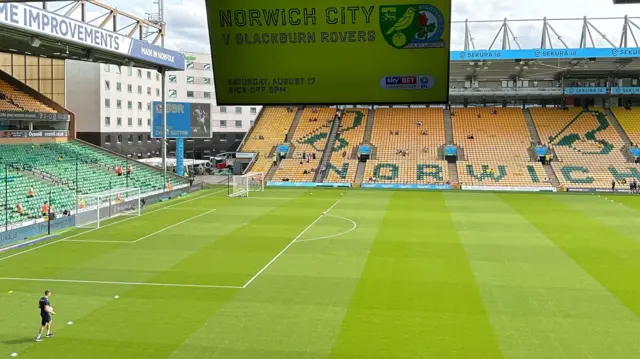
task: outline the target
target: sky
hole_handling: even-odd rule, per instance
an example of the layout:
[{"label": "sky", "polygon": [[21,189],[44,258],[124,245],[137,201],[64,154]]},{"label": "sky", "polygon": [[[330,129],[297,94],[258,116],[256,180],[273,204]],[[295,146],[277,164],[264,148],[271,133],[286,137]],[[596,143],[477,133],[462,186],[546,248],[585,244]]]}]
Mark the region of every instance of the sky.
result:
[{"label": "sky", "polygon": [[[640,27],[640,5],[613,5],[612,0],[453,0],[453,22],[469,20],[469,27],[476,49],[488,49],[501,26],[503,18],[514,19],[539,19],[531,22],[513,22],[509,25],[521,48],[539,48],[541,43],[542,25],[542,18],[575,18],[579,21],[570,21],[550,20],[549,22],[570,48],[579,47],[583,16],[595,19],[590,22],[607,37],[615,46],[620,46],[620,36],[623,24],[623,20],[599,20],[595,18],[621,18],[626,15],[639,17],[634,20]],[[192,52],[210,52],[209,46],[205,4],[203,0],[165,0],[165,20],[167,24],[167,35],[165,44],[167,48]],[[140,17],[146,17],[145,13],[158,12],[153,0],[100,0],[104,3]],[[452,23],[452,49],[459,50],[464,48],[464,23]],[[593,40],[596,47],[612,47],[592,29]],[[552,40],[553,48],[564,47],[554,34]],[[502,33],[498,38],[492,49],[502,49]],[[479,20],[500,20],[493,23],[473,23]],[[510,35],[512,48],[518,49],[516,42]],[[635,29],[636,38],[640,43],[640,29]],[[100,14],[93,9],[88,10],[96,16]],[[628,47],[635,47],[636,43],[630,43]]]}]

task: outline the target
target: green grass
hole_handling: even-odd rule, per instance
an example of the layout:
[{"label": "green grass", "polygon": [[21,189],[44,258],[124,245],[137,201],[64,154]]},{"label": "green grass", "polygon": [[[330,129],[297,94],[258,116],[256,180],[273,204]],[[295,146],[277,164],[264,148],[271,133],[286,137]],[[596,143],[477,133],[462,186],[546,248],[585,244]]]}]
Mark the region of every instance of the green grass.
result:
[{"label": "green grass", "polygon": [[[118,218],[99,230],[71,230],[49,241],[0,254],[0,359],[18,352],[18,358],[204,358],[243,359],[355,358],[513,359],[548,358],[637,358],[640,348],[640,197],[560,194],[516,194],[402,191],[269,189],[245,199],[228,199],[216,188],[150,207],[137,219]],[[46,287],[53,291],[55,337],[36,344],[34,339],[39,323],[37,301]]]}]

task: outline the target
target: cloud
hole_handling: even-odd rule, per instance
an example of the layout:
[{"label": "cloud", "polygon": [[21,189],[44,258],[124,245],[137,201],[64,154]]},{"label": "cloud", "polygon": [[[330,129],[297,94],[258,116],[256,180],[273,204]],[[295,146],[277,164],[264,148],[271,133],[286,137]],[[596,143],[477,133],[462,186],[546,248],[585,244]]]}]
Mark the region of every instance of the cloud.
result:
[{"label": "cloud", "polygon": [[[453,2],[453,21],[470,20],[469,27],[477,49],[488,49],[502,24],[505,17],[511,20],[522,19],[538,19],[534,21],[509,21],[509,25],[522,48],[540,48],[542,32],[543,18],[575,18],[580,20],[574,21],[548,21],[569,47],[579,47],[583,16],[594,17],[622,17],[627,14],[640,14],[640,5],[613,5],[611,0],[580,0],[576,7],[576,1],[558,0],[513,0],[509,1],[499,0],[458,0]],[[201,52],[210,52],[205,4],[203,0],[165,0],[165,18],[167,25],[167,35],[165,45],[171,49]],[[109,0],[109,4],[141,17],[157,10],[151,1]],[[623,20],[592,20],[592,24],[607,36],[615,45],[619,45]],[[452,48],[461,50],[464,46],[464,23],[453,23],[452,28]],[[591,30],[595,46],[611,46],[596,31]],[[556,35],[551,33],[553,48],[564,47]],[[494,49],[502,47],[502,33],[493,45]],[[518,47],[510,34],[512,48]],[[497,20],[489,23],[475,22],[481,20]],[[640,38],[640,31],[636,31],[636,37]]]}]

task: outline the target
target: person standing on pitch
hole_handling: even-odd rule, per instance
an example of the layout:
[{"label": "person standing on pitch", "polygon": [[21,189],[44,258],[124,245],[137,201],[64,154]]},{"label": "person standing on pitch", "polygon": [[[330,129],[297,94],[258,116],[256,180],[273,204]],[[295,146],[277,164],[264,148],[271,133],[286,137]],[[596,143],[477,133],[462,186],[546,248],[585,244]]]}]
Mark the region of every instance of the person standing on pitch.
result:
[{"label": "person standing on pitch", "polygon": [[46,337],[51,337],[54,335],[51,331],[51,327],[52,321],[51,315],[56,315],[52,308],[49,299],[51,295],[51,290],[45,290],[45,294],[39,301],[39,306],[41,318],[41,325],[37,336],[36,341],[42,341],[42,334],[45,327],[47,328],[47,332]]}]

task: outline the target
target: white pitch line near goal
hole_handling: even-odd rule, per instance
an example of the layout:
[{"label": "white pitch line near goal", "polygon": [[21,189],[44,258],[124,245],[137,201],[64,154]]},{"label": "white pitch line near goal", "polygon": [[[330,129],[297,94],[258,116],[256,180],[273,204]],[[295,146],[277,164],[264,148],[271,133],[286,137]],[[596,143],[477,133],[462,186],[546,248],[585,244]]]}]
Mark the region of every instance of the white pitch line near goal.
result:
[{"label": "white pitch line near goal", "polygon": [[173,287],[180,288],[178,287],[193,288],[212,288],[235,289],[242,289],[245,287],[237,286],[207,285],[189,284],[162,283],[144,282],[130,282],[108,281],[77,280],[65,279],[28,278],[0,277],[0,280],[11,281],[23,281],[46,282],[74,283],[81,284],[105,284],[116,285],[139,286]]},{"label": "white pitch line near goal", "polygon": [[342,200],[338,199],[337,201],[317,218],[299,234],[286,246],[269,262],[259,271],[251,278],[246,282],[242,288],[246,288],[249,285],[267,269],[271,265],[290,247],[300,238],[312,227],[318,222],[330,211]]},{"label": "white pitch line near goal", "polygon": [[161,233],[165,231],[183,224],[213,212],[217,209],[211,209],[211,210],[189,218],[180,222],[174,224],[166,227],[150,234],[144,236],[133,241],[122,241],[100,240],[86,240],[78,239],[80,240],[67,239],[63,239],[63,241],[70,242],[75,242],[98,243],[116,243],[133,244],[153,236]]},{"label": "white pitch line near goal", "polygon": [[[32,248],[4,257],[0,258],[0,262],[1,261],[11,258],[42,248],[76,237],[117,224],[123,222],[134,219],[139,217],[130,217],[120,221],[110,223],[103,226],[99,228],[93,229],[67,237],[60,239]],[[226,191],[226,189],[221,190],[217,191],[211,193],[193,198],[174,204],[161,208],[160,208],[143,213],[140,217],[143,216],[157,212],[163,210],[167,208],[171,208],[186,203],[204,198],[210,197],[218,193]]]}]

